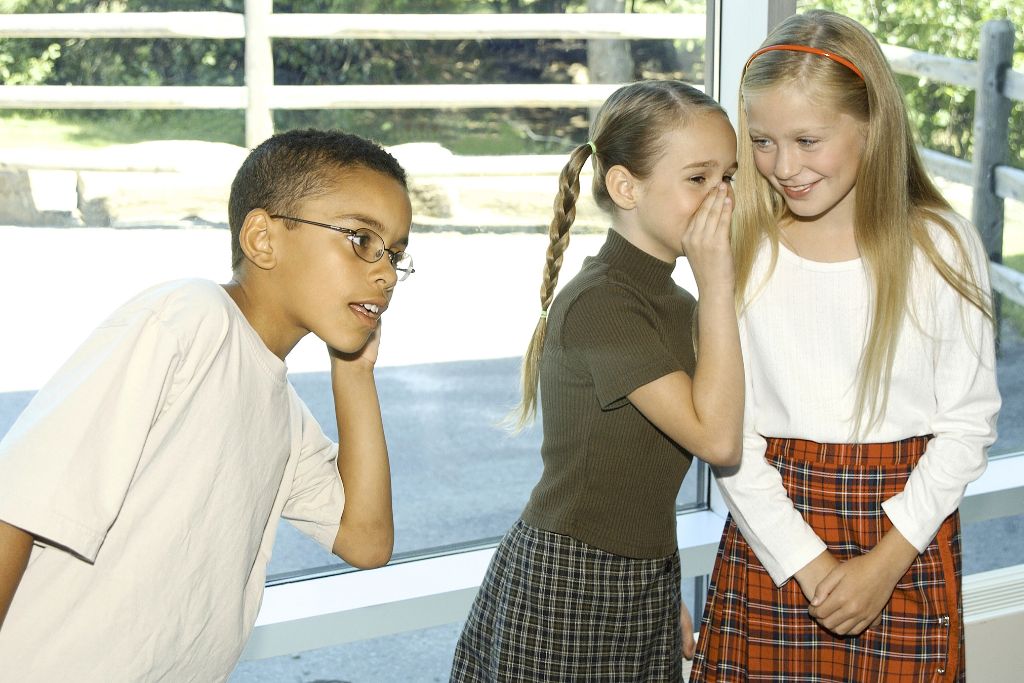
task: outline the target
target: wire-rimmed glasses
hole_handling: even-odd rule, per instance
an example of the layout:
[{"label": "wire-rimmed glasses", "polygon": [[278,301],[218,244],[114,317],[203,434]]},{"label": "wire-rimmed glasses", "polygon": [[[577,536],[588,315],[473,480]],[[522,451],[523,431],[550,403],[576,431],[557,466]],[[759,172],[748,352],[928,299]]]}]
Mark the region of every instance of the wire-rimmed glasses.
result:
[{"label": "wire-rimmed glasses", "polygon": [[270,218],[288,220],[317,226],[343,233],[351,243],[354,253],[361,259],[369,263],[376,263],[386,254],[400,281],[407,279],[409,275],[415,272],[411,255],[405,251],[394,251],[386,249],[385,243],[382,237],[374,231],[367,228],[352,229],[334,225],[284,215],[272,214]]}]

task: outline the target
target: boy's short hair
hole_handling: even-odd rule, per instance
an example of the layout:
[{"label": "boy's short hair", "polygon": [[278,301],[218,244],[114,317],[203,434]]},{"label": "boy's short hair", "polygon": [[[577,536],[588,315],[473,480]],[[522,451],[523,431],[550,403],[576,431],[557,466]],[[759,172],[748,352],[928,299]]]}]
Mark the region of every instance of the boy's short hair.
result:
[{"label": "boy's short hair", "polygon": [[238,241],[241,228],[249,211],[262,208],[272,214],[292,214],[298,201],[326,192],[328,175],[324,171],[355,167],[379,172],[392,177],[407,189],[406,173],[396,159],[376,143],[356,135],[337,130],[304,129],[284,132],[272,136],[251,151],[239,169],[232,183],[229,198],[229,224],[231,232],[232,268],[237,268],[245,258]]}]

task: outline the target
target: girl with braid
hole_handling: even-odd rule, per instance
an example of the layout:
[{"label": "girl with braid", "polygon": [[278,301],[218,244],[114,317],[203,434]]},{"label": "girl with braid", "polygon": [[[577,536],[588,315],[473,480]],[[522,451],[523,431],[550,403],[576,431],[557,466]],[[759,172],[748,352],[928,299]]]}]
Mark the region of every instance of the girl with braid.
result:
[{"label": "girl with braid", "polygon": [[[739,461],[743,380],[734,302],[734,279],[729,237],[732,202],[730,183],[736,168],[734,132],[721,106],[700,91],[678,81],[645,81],[619,88],[602,107],[592,125],[590,141],[574,150],[561,174],[541,291],[541,315],[523,363],[523,396],[518,413],[520,426],[534,417],[539,394],[543,417],[543,473],[521,517],[499,544],[457,645],[451,680],[469,682],[682,681],[682,657],[692,658],[694,644],[691,618],[681,601],[675,499],[693,454],[713,464],[728,465]],[[593,163],[593,196],[611,218],[611,229],[601,249],[555,297],[555,288],[574,217],[581,169],[589,158]],[[700,294],[699,303],[670,277],[679,256],[688,257]]]},{"label": "girl with braid", "polygon": [[731,512],[716,560],[691,682],[808,681],[824,683],[965,681],[958,506],[967,484],[983,472],[1000,402],[996,382],[987,257],[976,230],[950,207],[931,182],[918,156],[901,92],[875,38],[857,22],[830,12],[812,11],[784,20],[749,59],[741,81],[739,116],[741,174],[733,239],[746,380],[743,452],[740,467],[715,473]]}]

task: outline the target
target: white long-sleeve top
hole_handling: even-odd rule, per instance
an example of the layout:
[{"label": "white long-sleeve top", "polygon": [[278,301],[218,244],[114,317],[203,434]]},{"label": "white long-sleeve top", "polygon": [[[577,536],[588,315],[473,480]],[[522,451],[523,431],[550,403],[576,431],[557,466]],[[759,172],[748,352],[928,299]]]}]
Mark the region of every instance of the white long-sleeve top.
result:
[{"label": "white long-sleeve top", "polygon": [[[765,284],[764,277],[770,263],[770,247],[765,240],[750,277],[749,304],[740,321],[746,381],[743,453],[739,467],[716,470],[716,478],[738,528],[777,585],[781,585],[827,548],[787,497],[779,472],[765,461],[766,437],[797,438],[824,443],[891,442],[918,435],[934,435],[902,492],[884,502],[882,507],[895,528],[922,553],[945,518],[959,506],[967,484],[985,471],[987,448],[995,441],[995,421],[1000,405],[995,372],[993,329],[989,321],[945,282],[922,253],[915,253],[908,315],[900,332],[886,409],[881,420],[855,438],[853,434],[858,367],[869,324],[869,286],[862,260],[828,263],[805,260],[780,245],[776,267]],[[966,246],[982,288],[989,292],[988,261],[976,230],[960,216],[949,215]],[[933,226],[932,237],[947,262],[957,264],[955,247],[943,230]]]}]

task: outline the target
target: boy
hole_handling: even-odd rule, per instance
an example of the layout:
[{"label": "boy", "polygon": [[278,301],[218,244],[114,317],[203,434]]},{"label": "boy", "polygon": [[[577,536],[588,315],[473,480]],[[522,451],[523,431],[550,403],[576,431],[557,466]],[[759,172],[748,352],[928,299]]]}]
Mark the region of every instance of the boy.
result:
[{"label": "boy", "polygon": [[[373,374],[379,340],[379,321],[398,281],[413,270],[405,249],[412,219],[404,172],[394,158],[371,142],[344,133],[307,130],[277,134],[252,151],[233,180],[229,208],[234,279],[224,286],[201,280],[174,281],[145,291],[106,320],[36,396],[0,445],[0,679],[20,681],[224,680],[235,666],[257,615],[278,518],[283,516],[355,567],[375,567],[387,563],[394,545],[389,464]],[[286,379],[285,355],[310,331],[328,345],[340,445],[329,441]]]}]

